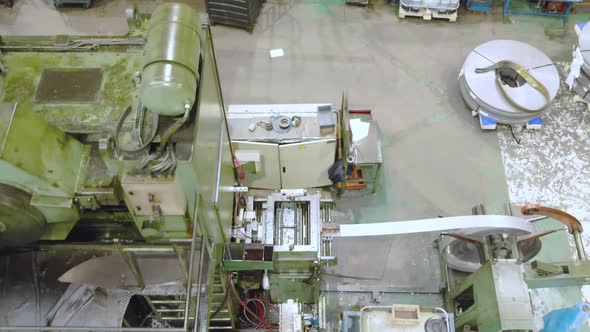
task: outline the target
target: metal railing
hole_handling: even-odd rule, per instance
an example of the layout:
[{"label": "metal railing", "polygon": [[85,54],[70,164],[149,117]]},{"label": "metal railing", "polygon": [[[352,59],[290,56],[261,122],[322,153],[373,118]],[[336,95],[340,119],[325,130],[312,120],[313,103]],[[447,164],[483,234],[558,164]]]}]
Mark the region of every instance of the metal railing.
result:
[{"label": "metal railing", "polygon": [[[204,258],[205,260],[206,240],[202,237],[197,237],[199,194],[196,192],[194,207],[194,216],[192,222],[192,231],[190,239],[172,239],[164,242],[145,244],[126,244],[118,242],[108,243],[69,243],[61,242],[57,243],[45,242],[38,243],[18,249],[28,250],[32,249],[41,250],[47,249],[54,250],[72,250],[76,249],[113,251],[117,250],[122,256],[133,275],[139,287],[143,288],[145,285],[142,276],[130,254],[134,252],[172,252],[177,256],[181,270],[185,275],[186,280],[185,299],[177,301],[184,304],[184,317],[176,319],[183,321],[183,328],[167,327],[154,327],[150,328],[140,327],[106,327],[102,326],[90,327],[58,326],[0,326],[0,331],[19,331],[42,332],[76,331],[99,332],[179,332],[198,331],[199,323],[199,312],[203,274]],[[198,244],[200,248],[199,267],[197,273],[197,286],[194,312],[190,313],[190,306],[192,294],[195,251]],[[182,256],[181,249],[189,248],[189,265],[187,270],[185,262]],[[155,315],[159,313],[154,304],[158,302],[147,299],[148,304],[152,309]],[[194,320],[193,328],[189,327],[189,320]]]}]

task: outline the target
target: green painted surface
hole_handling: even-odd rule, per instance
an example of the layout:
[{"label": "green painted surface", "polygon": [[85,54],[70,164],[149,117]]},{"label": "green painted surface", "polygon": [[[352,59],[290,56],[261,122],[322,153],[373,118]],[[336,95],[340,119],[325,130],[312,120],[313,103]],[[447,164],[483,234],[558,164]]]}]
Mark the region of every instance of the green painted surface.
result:
[{"label": "green painted surface", "polygon": [[[5,87],[0,93],[0,101],[7,102],[18,102],[21,108],[29,109],[38,114],[44,119],[67,132],[109,132],[113,130],[116,123],[125,109],[133,103],[136,86],[135,77],[141,66],[141,53],[119,53],[113,52],[87,53],[19,52],[3,54],[3,62],[7,69],[7,73],[0,77],[0,86]],[[40,78],[44,68],[74,68],[72,67],[89,68],[101,68],[103,72],[103,80],[99,98],[96,103],[35,103],[35,97]]]},{"label": "green painted surface", "polygon": [[63,200],[63,203],[56,203],[55,201],[62,198],[42,197],[43,198],[33,197],[31,204],[32,205],[43,214],[49,223],[73,223],[80,219],[79,209],[73,204],[71,199]]},{"label": "green painted surface", "polygon": [[[550,311],[572,306],[583,300],[581,290],[579,286],[568,287],[537,289],[531,291],[534,306],[537,319],[541,319],[541,316]],[[543,247],[539,253],[534,259],[548,263],[565,262],[575,260],[575,253],[570,244],[570,235],[565,231],[561,231],[543,237],[542,240]],[[557,229],[564,229],[563,225],[557,221],[552,219],[546,219],[536,223],[537,228],[540,232]],[[588,325],[584,325],[578,332],[590,332]]]},{"label": "green painted surface", "polygon": [[[223,243],[228,239],[233,216],[233,192],[221,189],[216,190],[217,186],[224,187],[233,187],[235,182],[232,154],[227,129],[224,118],[224,110],[216,65],[209,32],[207,31],[203,52],[202,77],[198,99],[199,103],[197,111],[198,116],[195,128],[195,142],[193,146],[192,160],[178,163],[177,174],[184,189],[188,202],[194,202],[195,192],[199,192],[200,198],[198,218],[202,230],[214,243]],[[189,203],[189,215],[193,216],[193,206]],[[219,158],[221,158],[221,167],[217,169]]]},{"label": "green painted surface", "polygon": [[168,215],[160,216],[156,219],[152,216],[141,216],[133,215],[134,220],[137,228],[146,239],[153,240],[171,238],[189,238],[190,235],[187,217],[183,215]]},{"label": "green painted surface", "polygon": [[[77,190],[110,189],[115,187],[112,201],[116,204],[121,200],[119,182],[112,177],[119,178],[134,167],[137,161],[114,160],[111,152],[93,152],[94,162],[85,161],[91,145],[84,145],[64,132],[77,134],[112,133],[121,115],[126,108],[137,103],[138,82],[137,74],[142,68],[142,51],[133,47],[107,47],[91,52],[9,52],[2,55],[2,61],[8,70],[5,75],[0,76],[0,102],[17,102],[19,106],[0,159],[0,181],[46,196],[74,197]],[[203,54],[198,102],[194,128],[192,157],[188,160],[178,160],[176,175],[179,179],[187,200],[187,214],[180,216],[163,216],[157,219],[133,216],[137,229],[141,231],[151,224],[158,226],[146,231],[150,238],[186,238],[190,236],[194,210],[195,193],[199,192],[199,222],[204,233],[216,243],[223,243],[229,233],[233,211],[233,192],[226,190],[217,190],[217,186],[233,187],[235,182],[232,156],[224,115],[222,98],[211,40],[209,36],[203,43]],[[63,68],[67,72],[73,68],[98,68],[103,72],[97,101],[51,102],[36,100],[38,87],[45,68]],[[47,229],[49,239],[64,239],[72,225],[68,223],[59,228]],[[52,220],[63,221],[68,212],[69,207],[59,211],[49,207],[42,208]],[[123,126],[123,132],[129,131],[133,120],[132,116]],[[27,39],[27,44],[43,43],[43,39]],[[6,121],[1,122],[0,133],[6,132]],[[201,29],[202,36],[206,36],[210,33],[208,29]],[[105,165],[95,166],[102,156]],[[218,170],[216,166],[221,157],[222,167]],[[51,95],[52,91],[45,86],[45,93]],[[62,97],[64,90],[56,91]],[[5,135],[0,135],[0,140],[4,141]]]},{"label": "green painted surface", "polygon": [[[548,263],[539,261],[536,269],[527,269],[526,279],[530,288],[553,288],[582,286],[590,284],[590,261],[574,261],[570,262],[566,261],[562,262]],[[544,275],[546,273],[549,275]]]},{"label": "green painted surface", "polygon": [[13,116],[6,138],[4,148],[0,153],[0,164],[4,171],[0,175],[0,182],[11,184],[16,183],[18,187],[23,188],[30,192],[40,195],[67,197],[73,197],[79,176],[81,166],[88,154],[89,149],[71,136],[66,134],[27,109],[25,105],[19,105]]},{"label": "green painted surface", "polygon": [[318,282],[312,283],[309,282],[310,275],[306,274],[291,274],[283,273],[281,274],[269,273],[269,279],[271,299],[273,303],[283,303],[290,299],[295,300],[300,303],[316,303],[319,296],[319,291],[320,287]]},{"label": "green painted surface", "polygon": [[303,272],[307,273],[311,272],[314,267],[317,260],[317,252],[309,251],[274,251],[273,255],[274,267],[275,272]]},{"label": "green painted surface", "polygon": [[[534,329],[534,322],[530,319],[525,319],[526,313],[523,318],[510,314],[510,310],[522,310],[522,306],[517,302],[521,296],[519,288],[512,291],[517,292],[511,300],[506,299],[507,291],[510,287],[503,278],[509,278],[506,274],[501,273],[506,272],[503,268],[495,271],[494,262],[489,261],[477,271],[470,275],[456,287],[446,294],[447,304],[447,308],[450,312],[454,311],[454,302],[462,293],[471,291],[473,295],[474,303],[471,307],[465,308],[463,313],[455,317],[455,325],[456,331],[463,331],[463,326],[468,325],[481,332],[516,331],[528,331]],[[517,270],[515,275],[510,276],[510,281],[517,283],[516,277],[520,278],[520,282],[523,282],[522,276]],[[509,275],[514,272],[512,269],[515,263],[501,263],[510,266]],[[506,303],[500,304],[498,300],[502,300]],[[509,305],[505,302],[515,301]],[[503,290],[505,294],[501,294]]]},{"label": "green painted surface", "polygon": [[199,76],[199,56],[201,48],[201,38],[199,34],[201,30],[200,17],[198,12],[188,5],[180,3],[168,3],[158,7],[150,19],[150,26],[147,37],[140,91],[140,97],[143,104],[149,109],[160,114],[172,116],[182,115],[185,111],[185,105],[193,106],[195,99],[195,93]]},{"label": "green painted surface", "polygon": [[226,272],[242,271],[265,270],[273,270],[273,261],[249,261],[227,260],[223,260],[223,271]]}]

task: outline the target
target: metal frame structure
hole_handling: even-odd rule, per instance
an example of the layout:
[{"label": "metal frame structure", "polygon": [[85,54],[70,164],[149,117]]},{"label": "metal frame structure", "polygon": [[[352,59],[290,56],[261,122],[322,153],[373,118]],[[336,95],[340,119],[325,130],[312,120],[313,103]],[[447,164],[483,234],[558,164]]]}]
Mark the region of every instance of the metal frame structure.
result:
[{"label": "metal frame structure", "polygon": [[568,0],[558,0],[556,1],[567,2],[568,4],[565,13],[561,14],[557,13],[547,13],[540,11],[531,11],[510,9],[511,0],[505,0],[503,7],[503,19],[505,23],[509,14],[515,14],[526,15],[539,16],[554,17],[561,18],[566,25],[567,23],[569,15],[575,2],[580,2],[582,1]]},{"label": "metal frame structure", "polygon": [[[94,250],[117,251],[121,254],[135,278],[139,288],[145,286],[142,277],[130,253],[137,252],[172,252],[177,256],[181,270],[184,274],[187,282],[185,290],[183,328],[153,328],[109,327],[33,326],[0,326],[0,331],[31,331],[48,332],[71,331],[106,332],[177,332],[198,331],[201,323],[199,314],[203,275],[203,270],[206,247],[206,239],[197,236],[199,199],[199,193],[195,194],[195,211],[192,226],[191,239],[171,239],[167,242],[163,242],[148,244],[124,244],[116,242],[109,244],[85,243],[43,242],[20,248],[24,250],[30,249],[63,250],[79,249],[82,247],[86,250]],[[190,306],[192,295],[195,251],[198,244],[200,248],[199,267],[197,273],[197,280],[196,301],[193,316],[191,317]],[[188,270],[181,254],[181,248],[189,248],[189,263]],[[157,315],[158,311],[153,302],[146,296],[147,303]],[[189,329],[189,322],[193,318],[194,326]],[[206,322],[209,317],[204,317]]]},{"label": "metal frame structure", "polygon": [[[320,211],[320,194],[312,194],[289,198],[285,197],[280,193],[274,193],[269,195],[266,202],[267,206],[265,214],[265,243],[274,244],[275,247],[274,252],[285,252],[296,251],[317,253],[320,246],[321,238],[321,226],[319,223],[320,217],[318,214]],[[289,227],[283,215],[279,214],[280,221],[276,219],[276,204],[284,204],[287,203],[295,204],[298,208],[294,210],[293,221],[293,226]],[[294,233],[293,243],[283,243],[285,236],[283,233],[284,229],[293,229]]]},{"label": "metal frame structure", "polygon": [[[376,194],[378,187],[378,182],[383,162],[382,154],[380,145],[378,123],[372,119],[371,110],[347,110],[345,117],[348,118],[348,127],[349,133],[343,134],[348,136],[351,143],[351,151],[347,155],[346,162],[352,164],[358,169],[364,172],[361,178],[346,178],[345,183],[371,183],[371,194]],[[351,120],[355,119],[363,119],[362,114],[367,114],[370,120],[369,135],[365,140],[372,138],[370,145],[361,143],[353,141],[351,135],[349,134],[352,127]],[[358,158],[359,154],[364,157],[359,162]],[[351,118],[352,113],[355,117]],[[372,156],[367,158],[367,155]]]},{"label": "metal frame structure", "polygon": [[493,1],[494,0],[466,0],[465,3],[465,7],[471,12],[479,12],[488,13],[492,11]]}]

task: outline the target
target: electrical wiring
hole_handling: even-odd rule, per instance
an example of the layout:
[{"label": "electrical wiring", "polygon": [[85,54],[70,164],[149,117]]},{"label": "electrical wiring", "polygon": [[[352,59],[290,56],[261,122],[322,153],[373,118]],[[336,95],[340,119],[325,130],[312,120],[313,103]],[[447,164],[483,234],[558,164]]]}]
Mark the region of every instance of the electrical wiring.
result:
[{"label": "electrical wiring", "polygon": [[[261,319],[265,322],[265,318],[266,306],[260,299],[254,298],[250,298],[252,299],[249,299],[244,302],[246,306],[243,307],[243,311],[245,319],[253,325],[255,325],[258,329],[262,323],[263,322],[256,323],[251,320],[248,316],[248,312],[245,309],[250,303],[255,302],[257,310]],[[260,303],[262,307],[259,306]]]},{"label": "electrical wiring", "polygon": [[280,309],[275,305],[269,301],[265,299],[261,298],[257,298],[260,300],[271,307],[273,309],[278,313],[280,313]]},{"label": "electrical wiring", "polygon": [[[239,191],[236,195],[233,214],[233,225],[236,226],[238,211],[241,199],[242,199],[242,195]],[[238,179],[240,183],[245,179],[245,174],[242,166],[238,159],[234,156],[233,158],[234,160],[234,164],[237,170]],[[239,233],[253,241],[255,240],[253,239],[244,233],[237,229],[238,233]]]},{"label": "electrical wiring", "polygon": [[239,205],[239,202],[241,197],[241,193],[236,193],[236,197],[234,205],[233,222],[234,227],[236,225],[237,213]]},{"label": "electrical wiring", "polygon": [[[264,299],[259,297],[259,296],[256,292],[251,300],[250,298],[246,303],[248,304],[250,300],[251,301],[256,301],[257,306],[261,306],[257,309],[261,314],[261,318],[266,321],[266,310],[267,312],[266,304],[269,304],[269,306],[274,306],[273,304],[268,301]],[[277,310],[276,306],[272,309]],[[260,327],[261,324],[260,324],[256,327]]]},{"label": "electrical wiring", "polygon": [[511,125],[510,124],[510,129],[512,136],[514,140],[517,144],[518,145],[522,144],[521,143],[521,139],[517,139],[513,130],[513,126]]},{"label": "electrical wiring", "polygon": [[[256,302],[257,308],[258,308],[258,312],[261,313],[261,317],[265,322],[266,320],[266,307],[263,302]],[[263,324],[261,323],[259,323],[257,327],[258,328]]]},{"label": "electrical wiring", "polygon": [[256,240],[249,236],[245,233],[240,230],[238,230],[238,233],[247,238],[253,241],[257,241]]},{"label": "electrical wiring", "polygon": [[[145,149],[150,145],[157,134],[158,127],[159,123],[159,118],[157,113],[152,113],[152,131],[146,141],[142,143],[143,137],[139,134],[140,145],[134,148],[127,148],[123,147],[120,141],[120,136],[124,122],[130,114],[132,110],[132,107],[128,107],[122,114],[118,122],[113,136],[115,147],[124,152],[131,153],[136,153],[141,151]],[[142,118],[145,114],[145,110],[144,106],[140,104],[136,111],[138,113],[135,118]],[[140,132],[144,129],[143,121],[138,121],[137,125]]]},{"label": "electrical wiring", "polygon": [[[233,216],[233,226],[238,226],[236,225],[237,217],[237,213],[239,206],[240,201],[242,197],[241,194],[242,193],[237,193],[236,196],[234,211]],[[243,236],[253,241],[253,242],[257,240],[254,240],[254,239],[243,232],[236,227],[236,231]]]},{"label": "electrical wiring", "polygon": [[238,178],[240,181],[241,183],[245,178],[245,173],[243,169],[243,167],[237,158],[234,155],[234,163],[236,168],[238,172]]},{"label": "electrical wiring", "polygon": [[[229,285],[232,293],[235,298],[244,309],[246,311],[255,319],[260,322],[263,328],[272,330],[275,329],[279,328],[275,325],[270,324],[263,319],[247,306],[245,302],[241,298],[237,292],[235,286],[231,280],[230,274],[227,274],[226,280]],[[278,312],[278,308],[270,303],[270,301],[263,299],[257,298],[263,302],[271,304],[273,308],[275,308]]]},{"label": "electrical wiring", "polygon": [[447,312],[447,311],[442,308],[438,307],[436,307],[435,310],[436,311],[443,313],[445,319],[445,323],[447,330],[448,332],[450,327],[449,324],[449,316]]},{"label": "electrical wiring", "polygon": [[258,297],[258,296],[256,293],[255,296],[253,299],[260,301],[264,306],[264,310],[262,318],[264,320],[266,320],[265,314],[266,312],[266,305],[267,305],[280,314],[280,311],[278,307],[269,301],[263,298]]},{"label": "electrical wiring", "polygon": [[[236,193],[235,208],[234,207],[233,220],[233,225],[236,226],[237,215],[239,207],[240,202],[242,198],[243,198],[241,193]],[[248,235],[237,228],[236,229],[237,233],[238,233],[245,237],[253,242],[256,242],[257,240]]]}]

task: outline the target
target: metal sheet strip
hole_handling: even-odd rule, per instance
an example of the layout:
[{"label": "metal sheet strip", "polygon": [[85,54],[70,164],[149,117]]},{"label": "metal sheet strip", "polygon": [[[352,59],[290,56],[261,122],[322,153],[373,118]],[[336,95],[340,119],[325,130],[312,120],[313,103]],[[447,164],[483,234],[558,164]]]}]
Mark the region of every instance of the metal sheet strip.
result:
[{"label": "metal sheet strip", "polygon": [[365,224],[340,225],[340,231],[338,236],[343,237],[377,236],[411,234],[415,233],[438,232],[446,232],[453,231],[459,234],[468,234],[478,230],[487,229],[497,229],[499,233],[508,233],[514,235],[524,235],[531,234],[536,232],[535,226],[524,219],[510,216],[498,215],[483,215],[479,216],[463,216],[440,218],[425,219],[408,221],[399,221]]}]

